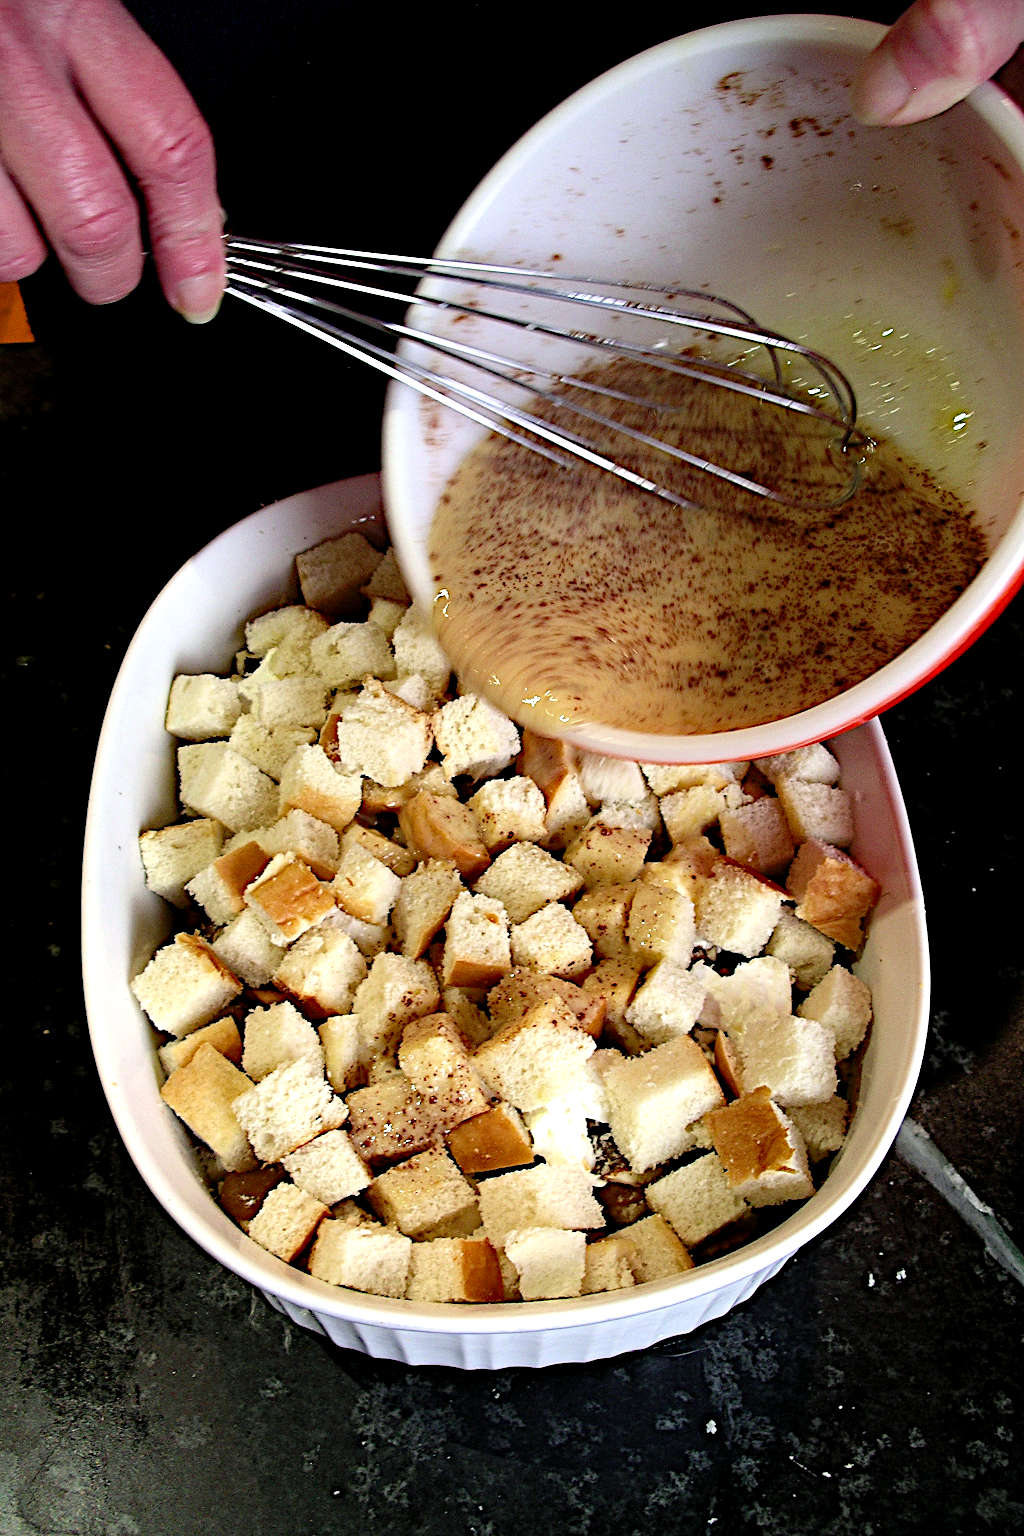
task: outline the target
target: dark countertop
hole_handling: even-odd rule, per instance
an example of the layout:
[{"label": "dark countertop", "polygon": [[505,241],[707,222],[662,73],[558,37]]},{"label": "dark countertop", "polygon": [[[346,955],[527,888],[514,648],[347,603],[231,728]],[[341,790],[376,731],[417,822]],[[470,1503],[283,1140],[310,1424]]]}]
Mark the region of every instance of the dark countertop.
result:
[{"label": "dark countertop", "polygon": [[[9,860],[8,976],[15,979],[0,1093],[4,1345],[0,1353],[0,1532],[5,1536],[310,1536],[447,1531],[506,1536],[532,1519],[567,1536],[620,1536],[655,1529],[737,1534],[1003,1532],[1023,1529],[1024,1293],[948,1205],[893,1153],[849,1212],[733,1314],[677,1341],[601,1364],[479,1374],[395,1366],[337,1350],[295,1326],[194,1246],[153,1201],[122,1147],[94,1072],[81,994],[77,927],[81,835],[95,736],[125,646],[151,599],[183,559],[223,526],[284,494],[377,466],[380,393],[368,378],[230,308],[211,327],[192,331],[163,310],[150,285],[108,312],[85,311],[46,270],[24,286],[37,342],[0,349],[0,490],[8,517],[5,679],[16,736],[10,813],[30,829]],[[266,204],[282,231],[303,234],[313,173],[286,178],[289,157],[335,128],[346,144],[336,172],[368,243],[428,246],[485,167],[542,110],[601,68],[670,33],[654,24],[576,44],[568,21],[555,22],[542,63],[515,39],[494,107],[478,74],[453,75],[452,47],[467,55],[485,7],[436,12],[413,44],[402,38],[393,86],[353,97],[340,20],[317,54],[301,37],[318,7],[253,5],[244,41],[228,31],[228,1],[210,8],[210,48],[191,77],[222,141],[222,177],[236,226],[273,233],[257,215]],[[884,719],[917,842],[933,947],[933,1014],[927,1056],[912,1112],[1021,1243],[1024,1224],[1021,1115],[1024,1056],[1024,962],[1017,921],[1024,848],[1015,729],[1024,614],[1019,597],[965,657]],[[371,113],[397,115],[402,143],[431,107],[431,138],[419,159],[379,142]],[[379,60],[382,37],[346,18],[357,46]],[[159,35],[174,40],[175,6],[156,7]],[[340,87],[325,97],[332,48]]]}]

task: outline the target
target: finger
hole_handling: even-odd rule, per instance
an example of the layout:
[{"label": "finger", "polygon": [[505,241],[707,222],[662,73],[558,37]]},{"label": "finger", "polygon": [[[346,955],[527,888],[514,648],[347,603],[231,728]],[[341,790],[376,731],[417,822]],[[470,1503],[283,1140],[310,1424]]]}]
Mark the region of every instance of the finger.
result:
[{"label": "finger", "polygon": [[17,189],[0,165],[0,283],[17,281],[35,272],[45,259],[47,249],[33,218]]},{"label": "finger", "polygon": [[[77,292],[91,303],[107,303],[124,296],[138,283],[143,261],[137,204],[111,150],[67,80],[52,48],[21,24],[15,12],[6,24],[0,83],[0,161],[24,202],[35,211],[42,229]],[[16,206],[13,211],[15,236],[25,228]]]},{"label": "finger", "polygon": [[225,285],[225,260],[222,237],[223,216],[216,190],[215,159],[211,134],[190,94],[165,56],[121,8],[97,0],[83,7],[71,38],[71,61],[76,83],[98,121],[121,152],[141,190],[146,205],[150,243],[161,284],[170,303],[193,321],[208,319],[218,307]]},{"label": "finger", "polygon": [[955,104],[998,70],[1012,56],[1024,38],[1024,0],[919,0],[898,20],[862,66],[850,92],[852,111],[864,123],[874,125],[901,125],[926,119]]}]

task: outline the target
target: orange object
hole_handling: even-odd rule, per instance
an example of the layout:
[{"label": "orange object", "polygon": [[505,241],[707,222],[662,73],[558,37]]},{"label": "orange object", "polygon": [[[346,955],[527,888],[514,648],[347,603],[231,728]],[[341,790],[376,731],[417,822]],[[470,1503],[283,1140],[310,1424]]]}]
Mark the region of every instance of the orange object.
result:
[{"label": "orange object", "polygon": [[0,283],[0,343],[28,343],[34,340],[17,283]]}]

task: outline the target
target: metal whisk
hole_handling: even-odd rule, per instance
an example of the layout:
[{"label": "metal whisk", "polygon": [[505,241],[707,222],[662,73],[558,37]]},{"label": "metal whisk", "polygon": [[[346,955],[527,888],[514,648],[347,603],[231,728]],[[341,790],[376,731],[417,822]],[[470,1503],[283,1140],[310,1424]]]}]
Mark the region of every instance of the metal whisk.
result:
[{"label": "metal whisk", "polygon": [[[815,486],[814,506],[831,508],[847,500],[859,484],[861,435],[856,429],[857,405],[852,384],[834,361],[795,340],[761,329],[750,314],[727,299],[697,291],[584,277],[478,261],[402,256],[295,243],[228,237],[228,294],[256,306],[416,390],[420,394],[563,465],[582,459],[683,508],[702,503],[610,454],[587,433],[619,433],[628,444],[667,455],[678,464],[781,506],[807,505],[807,500],[605,414],[613,401],[631,408],[678,409],[653,395],[614,388],[595,371],[545,365],[568,347],[607,362],[616,359],[754,398],[756,403],[814,418],[828,430],[827,455],[837,483],[825,493]],[[535,413],[539,402],[572,412],[581,430],[554,424]],[[783,374],[797,366],[811,377],[799,389],[788,387]],[[389,320],[363,306],[401,305],[401,317]],[[514,341],[495,350],[487,343],[495,326]],[[751,354],[768,363],[765,375],[747,368]],[[743,360],[713,356],[724,344]]]}]

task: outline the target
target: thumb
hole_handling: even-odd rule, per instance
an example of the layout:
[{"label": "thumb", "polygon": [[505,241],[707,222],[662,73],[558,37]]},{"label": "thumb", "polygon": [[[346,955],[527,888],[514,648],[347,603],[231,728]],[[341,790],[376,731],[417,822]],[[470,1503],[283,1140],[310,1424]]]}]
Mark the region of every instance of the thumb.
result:
[{"label": "thumb", "polygon": [[851,90],[851,106],[855,116],[868,125],[903,125],[931,117],[960,101],[1007,62],[1024,38],[1024,0],[917,0],[890,29],[859,70]]}]

